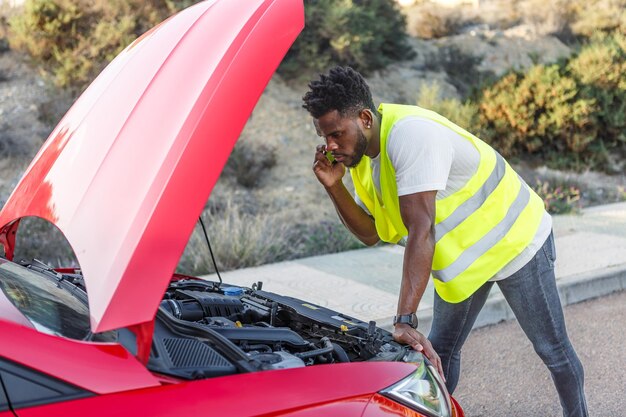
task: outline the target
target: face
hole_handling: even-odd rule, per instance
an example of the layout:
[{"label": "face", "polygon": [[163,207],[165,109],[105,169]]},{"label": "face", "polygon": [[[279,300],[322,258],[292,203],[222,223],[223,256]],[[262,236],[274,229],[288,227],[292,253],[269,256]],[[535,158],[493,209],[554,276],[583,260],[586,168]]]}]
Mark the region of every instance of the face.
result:
[{"label": "face", "polygon": [[339,112],[335,110],[322,116],[318,119],[314,119],[314,124],[316,128],[318,135],[324,138],[326,142],[326,149],[332,154],[336,161],[343,163],[346,167],[355,167],[360,162],[368,147],[369,142],[363,131],[362,120],[358,117],[341,116]]}]

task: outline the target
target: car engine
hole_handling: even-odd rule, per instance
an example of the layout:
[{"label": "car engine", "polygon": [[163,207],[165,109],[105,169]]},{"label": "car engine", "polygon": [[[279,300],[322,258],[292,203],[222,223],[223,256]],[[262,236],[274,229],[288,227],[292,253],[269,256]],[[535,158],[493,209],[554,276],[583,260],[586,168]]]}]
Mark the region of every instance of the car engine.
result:
[{"label": "car engine", "polygon": [[[361,361],[401,361],[410,349],[395,342],[389,332],[376,327],[375,322],[367,323],[326,308],[297,299],[264,291],[260,282],[249,288],[235,287],[197,279],[175,277],[166,291],[157,315],[151,354],[148,366],[152,371],[187,379],[193,379],[232,374],[240,372],[301,367],[318,364]],[[134,334],[120,330],[118,340],[130,350],[134,348]]]}]

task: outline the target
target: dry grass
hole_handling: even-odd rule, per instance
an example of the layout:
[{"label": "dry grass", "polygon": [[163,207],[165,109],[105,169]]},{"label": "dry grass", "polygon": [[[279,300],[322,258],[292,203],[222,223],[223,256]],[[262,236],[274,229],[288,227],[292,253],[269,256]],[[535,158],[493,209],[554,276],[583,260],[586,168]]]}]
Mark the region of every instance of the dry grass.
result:
[{"label": "dry grass", "polygon": [[404,10],[407,17],[407,30],[410,35],[423,39],[431,39],[445,37],[457,33],[460,28],[467,23],[464,18],[463,7],[455,8],[443,6],[427,2],[407,6]]},{"label": "dry grass", "polygon": [[478,7],[466,4],[451,7],[428,1],[415,2],[402,9],[407,16],[407,29],[411,35],[425,39],[437,38],[454,35],[473,25],[483,24],[497,30],[504,30],[516,25],[523,24],[531,26],[537,34],[553,34],[567,42],[575,41],[575,35],[591,36],[595,31],[626,27],[626,0],[492,0],[483,3]]},{"label": "dry grass", "polygon": [[[228,270],[259,265],[286,259],[293,255],[294,247],[291,241],[291,226],[280,219],[280,216],[267,213],[252,214],[229,198],[220,210],[207,210],[202,217],[220,270]],[[179,271],[189,273],[205,273],[214,272],[214,268],[202,230],[198,225],[194,231],[179,265]]]},{"label": "dry grass", "polygon": [[28,217],[21,221],[16,240],[16,250],[14,256],[14,261],[25,260],[30,261],[37,259],[51,266],[75,267],[79,266],[72,249],[65,237],[55,226],[45,220],[34,217]]},{"label": "dry grass", "polygon": [[[337,219],[305,222],[279,210],[270,210],[254,213],[245,202],[235,200],[231,195],[220,202],[219,207],[206,210],[202,216],[217,264],[218,270],[223,271],[255,266],[321,254],[338,252],[363,247]],[[178,266],[178,272],[195,275],[215,272],[206,240],[199,223],[194,230]]]}]

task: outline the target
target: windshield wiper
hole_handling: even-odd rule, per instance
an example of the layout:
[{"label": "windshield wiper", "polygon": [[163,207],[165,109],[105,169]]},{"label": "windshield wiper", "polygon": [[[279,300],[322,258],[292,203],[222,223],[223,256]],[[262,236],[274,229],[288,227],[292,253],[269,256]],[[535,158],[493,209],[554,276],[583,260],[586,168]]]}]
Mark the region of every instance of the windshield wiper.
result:
[{"label": "windshield wiper", "polygon": [[35,258],[34,259],[30,262],[24,260],[20,261],[21,265],[31,269],[37,270],[39,272],[46,272],[54,276],[58,281],[62,281],[66,278],[62,274],[55,270],[44,262]]},{"label": "windshield wiper", "polygon": [[20,261],[21,265],[40,273],[46,277],[56,280],[57,286],[61,286],[80,301],[85,304],[88,302],[86,292],[75,283],[73,278],[57,271],[42,261],[35,258],[33,258],[32,262],[24,261]]}]

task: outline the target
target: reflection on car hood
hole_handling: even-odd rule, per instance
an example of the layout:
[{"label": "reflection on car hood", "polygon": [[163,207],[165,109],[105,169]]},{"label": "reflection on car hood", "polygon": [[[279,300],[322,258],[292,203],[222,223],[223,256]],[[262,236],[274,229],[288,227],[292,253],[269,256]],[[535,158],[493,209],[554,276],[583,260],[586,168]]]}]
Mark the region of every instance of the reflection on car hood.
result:
[{"label": "reflection on car hood", "polygon": [[64,234],[73,248],[83,272],[89,297],[92,330],[98,332],[151,321],[196,221],[251,111],[278,64],[304,25],[304,10],[300,0],[204,1],[183,11],[148,32],[124,50],[99,76],[81,96],[56,127],[29,167],[0,214],[0,239],[4,242],[9,257],[12,252],[10,246],[17,223],[23,216],[38,216],[55,224]]}]

